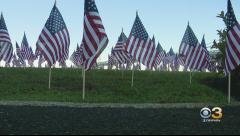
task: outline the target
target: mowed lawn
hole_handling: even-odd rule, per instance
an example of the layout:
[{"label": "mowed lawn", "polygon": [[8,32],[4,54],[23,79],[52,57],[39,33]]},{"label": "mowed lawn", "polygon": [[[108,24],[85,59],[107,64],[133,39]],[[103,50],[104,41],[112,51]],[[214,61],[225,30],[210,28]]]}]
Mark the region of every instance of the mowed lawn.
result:
[{"label": "mowed lawn", "polygon": [[[172,72],[167,72],[139,71],[135,72],[134,81],[134,87],[131,88],[131,71],[124,71],[122,76],[122,71],[93,70],[86,73],[86,100],[82,101],[82,73],[81,69],[52,69],[52,89],[48,90],[48,81],[49,69],[21,68],[0,68],[0,101],[8,100],[13,101],[17,100],[22,101],[47,101],[70,102],[109,103],[227,103],[227,80],[226,78],[215,73],[193,73],[193,80],[191,86],[189,83],[189,73],[180,72],[176,73]],[[232,92],[233,96],[233,101],[236,102],[239,98],[239,91],[237,91],[240,86],[238,81],[237,83],[233,83],[233,88]]]},{"label": "mowed lawn", "polygon": [[224,115],[220,122],[213,122],[203,123],[199,113],[200,113],[200,108],[186,109],[182,108],[168,109],[160,108],[162,109],[145,109],[123,108],[77,108],[55,107],[32,107],[26,106],[22,107],[10,106],[0,106],[0,134],[13,135],[56,135],[54,134],[63,135],[79,135],[88,134],[103,135],[124,134],[137,135],[135,134],[144,135],[148,135],[152,134],[156,135],[163,134],[188,134],[188,135],[192,134],[199,135],[204,134],[221,135],[240,134],[240,117],[239,115],[240,107],[222,107]]}]

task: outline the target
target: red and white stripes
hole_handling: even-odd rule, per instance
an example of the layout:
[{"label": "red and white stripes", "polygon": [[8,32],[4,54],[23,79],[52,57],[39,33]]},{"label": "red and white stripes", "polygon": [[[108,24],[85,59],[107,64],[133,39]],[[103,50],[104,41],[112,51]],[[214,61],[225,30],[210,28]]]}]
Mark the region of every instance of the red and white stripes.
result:
[{"label": "red and white stripes", "polygon": [[230,71],[234,70],[236,67],[240,65],[240,25],[238,24],[236,25],[228,32],[227,37],[226,55],[225,65],[225,69],[226,73],[230,73]]}]

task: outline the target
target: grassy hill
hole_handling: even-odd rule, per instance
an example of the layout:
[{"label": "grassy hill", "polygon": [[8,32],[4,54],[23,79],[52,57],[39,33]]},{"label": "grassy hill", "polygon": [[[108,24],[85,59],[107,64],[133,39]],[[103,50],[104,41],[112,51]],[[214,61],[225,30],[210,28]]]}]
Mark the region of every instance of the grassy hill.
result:
[{"label": "grassy hill", "polygon": [[[121,71],[94,70],[92,71],[86,72],[86,100],[83,102],[96,103],[171,103],[227,103],[227,80],[226,78],[213,73],[193,73],[193,81],[191,87],[189,84],[189,73],[179,72],[180,73],[161,72],[141,71],[135,72],[134,83],[134,87],[131,89],[131,71],[124,71],[123,78]],[[0,100],[9,100],[32,101],[48,101],[71,102],[82,102],[82,84],[81,69],[52,69],[52,89],[48,90],[48,75],[49,69],[40,69],[28,68],[24,69],[16,68],[0,68]],[[237,88],[240,88],[239,83],[233,83],[233,94],[234,98],[233,101],[239,100],[240,93]]]}]

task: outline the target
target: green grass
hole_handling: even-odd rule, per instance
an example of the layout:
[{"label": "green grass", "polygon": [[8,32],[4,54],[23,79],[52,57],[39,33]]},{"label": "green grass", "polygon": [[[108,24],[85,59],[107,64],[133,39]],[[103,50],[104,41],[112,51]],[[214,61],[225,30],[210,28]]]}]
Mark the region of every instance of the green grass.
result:
[{"label": "green grass", "polygon": [[[216,75],[218,74],[204,73],[193,73],[193,81],[191,87],[189,84],[189,73],[179,72],[180,73],[160,72],[153,72],[149,71],[141,72],[135,72],[134,83],[134,87],[131,89],[131,71],[124,71],[123,79],[121,71],[91,70],[93,71],[86,72],[86,100],[83,102],[96,103],[226,103],[227,99],[226,95],[227,91],[227,80],[223,77]],[[0,100],[38,101],[47,101],[70,102],[82,102],[82,84],[81,69],[52,69],[52,89],[48,90],[48,75],[49,69],[38,69],[28,68],[24,69],[16,68],[0,68]],[[238,92],[239,84],[237,83],[233,85],[233,93],[236,94],[234,101],[239,100],[239,93],[234,93],[234,92]]]}]

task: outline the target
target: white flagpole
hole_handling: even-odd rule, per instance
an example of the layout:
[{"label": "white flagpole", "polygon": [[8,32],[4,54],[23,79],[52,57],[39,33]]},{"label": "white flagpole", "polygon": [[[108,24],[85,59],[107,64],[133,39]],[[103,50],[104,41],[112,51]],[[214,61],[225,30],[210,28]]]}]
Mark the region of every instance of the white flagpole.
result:
[{"label": "white flagpole", "polygon": [[231,102],[231,73],[229,73],[228,82],[228,104],[232,103]]},{"label": "white flagpole", "polygon": [[[85,70],[83,66],[83,88],[82,92],[83,90],[82,95],[82,99],[85,100]],[[85,67],[85,63],[84,61],[84,65]]]},{"label": "white flagpole", "polygon": [[49,89],[51,89],[51,67],[50,65],[49,74]]},{"label": "white flagpole", "polygon": [[133,63],[132,76],[132,80],[131,87],[133,87],[134,75],[134,63]]}]

